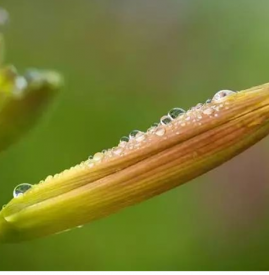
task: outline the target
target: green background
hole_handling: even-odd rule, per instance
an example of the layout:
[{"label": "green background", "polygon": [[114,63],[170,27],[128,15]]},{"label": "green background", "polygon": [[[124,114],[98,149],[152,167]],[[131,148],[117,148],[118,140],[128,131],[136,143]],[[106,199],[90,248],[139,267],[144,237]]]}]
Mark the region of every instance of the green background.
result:
[{"label": "green background", "polygon": [[[117,144],[120,137],[135,129],[144,130],[173,107],[189,108],[211,97],[220,89],[231,89],[238,90],[261,84],[269,81],[269,18],[268,14],[269,0],[208,1],[204,0],[117,0],[111,1],[67,0],[63,1],[47,0],[2,0],[0,5],[9,11],[11,19],[6,33],[7,49],[6,62],[14,64],[22,71],[27,67],[50,68],[58,70],[65,76],[66,86],[35,128],[0,156],[0,205],[11,200],[13,187],[22,182],[35,183],[49,175],[59,172],[84,160],[91,154]],[[268,270],[269,232],[269,171],[269,139],[267,138],[231,161],[183,186],[106,218],[70,232],[20,244],[0,245],[0,270]]]}]

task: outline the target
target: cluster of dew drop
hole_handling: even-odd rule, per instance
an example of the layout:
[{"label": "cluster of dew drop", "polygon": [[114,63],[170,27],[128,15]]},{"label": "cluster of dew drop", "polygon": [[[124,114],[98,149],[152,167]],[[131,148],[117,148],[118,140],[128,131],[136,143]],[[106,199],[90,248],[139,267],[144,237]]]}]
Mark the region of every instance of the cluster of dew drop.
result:
[{"label": "cluster of dew drop", "polygon": [[[95,153],[92,157],[92,155],[85,161],[71,168],[53,176],[49,176],[44,180],[39,183],[44,183],[63,175],[79,169],[87,169],[95,166],[96,165],[113,157],[118,157],[126,155],[130,151],[140,148],[142,144],[146,144],[153,138],[165,138],[165,134],[169,127],[174,127],[176,130],[176,134],[180,134],[180,127],[183,127],[192,123],[196,123],[197,126],[201,125],[202,116],[209,116],[210,118],[214,118],[218,117],[218,113],[222,108],[227,109],[229,108],[229,103],[224,100],[226,97],[236,93],[235,91],[227,90],[221,90],[214,95],[212,99],[208,99],[204,104],[200,103],[190,109],[191,110],[186,111],[181,108],[174,108],[168,112],[169,113],[161,118],[159,123],[155,123],[145,132],[134,130],[127,136],[123,136],[120,140],[118,146],[104,151]],[[18,197],[22,195],[33,186],[27,183],[23,183],[15,187],[13,194],[14,198]]]}]

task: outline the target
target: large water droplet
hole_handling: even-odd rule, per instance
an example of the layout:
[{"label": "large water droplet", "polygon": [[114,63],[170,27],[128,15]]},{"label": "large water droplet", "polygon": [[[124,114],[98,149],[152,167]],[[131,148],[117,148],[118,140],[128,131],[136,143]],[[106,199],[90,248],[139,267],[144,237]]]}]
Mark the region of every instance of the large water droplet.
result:
[{"label": "large water droplet", "polygon": [[16,198],[22,195],[28,190],[33,187],[32,186],[32,185],[28,183],[24,183],[17,185],[14,189],[13,193],[13,197]]},{"label": "large water droplet", "polygon": [[225,97],[229,96],[236,93],[235,91],[229,90],[222,90],[220,91],[219,91],[213,96],[212,101],[218,101],[224,98]]},{"label": "large water droplet", "polygon": [[169,111],[168,115],[173,119],[177,118],[179,116],[184,113],[186,113],[184,112],[186,111],[181,108],[173,108],[173,109]]},{"label": "large water droplet", "polygon": [[166,125],[172,122],[172,118],[169,116],[163,116],[160,120],[160,121],[162,125]]}]

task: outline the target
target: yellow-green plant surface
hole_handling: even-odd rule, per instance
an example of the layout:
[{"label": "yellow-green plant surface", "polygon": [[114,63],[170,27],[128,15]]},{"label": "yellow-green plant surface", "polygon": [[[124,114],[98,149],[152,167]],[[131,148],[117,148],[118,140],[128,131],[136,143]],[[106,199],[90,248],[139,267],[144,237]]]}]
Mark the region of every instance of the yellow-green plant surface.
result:
[{"label": "yellow-green plant surface", "polygon": [[185,113],[179,109],[173,109],[168,116],[161,117],[161,123],[148,129],[146,133],[136,131],[130,134],[130,138],[120,141],[118,146],[103,152],[96,153],[93,157],[68,170],[54,176],[49,176],[43,181],[24,192],[17,194],[15,189],[14,199],[4,207],[0,214],[0,236],[3,241],[20,241],[48,235],[76,227],[110,214],[126,206],[134,204],[164,192],[196,177],[223,163],[252,145],[268,134],[269,130],[269,83],[236,93],[228,90],[219,91],[207,104],[199,104]]}]

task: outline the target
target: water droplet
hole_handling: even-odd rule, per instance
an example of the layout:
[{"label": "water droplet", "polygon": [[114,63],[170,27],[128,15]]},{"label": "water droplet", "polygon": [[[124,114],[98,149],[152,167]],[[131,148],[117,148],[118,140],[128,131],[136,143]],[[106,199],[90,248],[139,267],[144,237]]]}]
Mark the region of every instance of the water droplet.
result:
[{"label": "water droplet", "polygon": [[163,136],[165,133],[166,132],[164,127],[160,127],[156,129],[155,134],[158,136]]},{"label": "water droplet", "polygon": [[207,115],[211,115],[214,111],[214,109],[212,108],[208,108],[204,110],[203,109],[203,113]]},{"label": "water droplet", "polygon": [[134,138],[137,134],[141,132],[142,131],[137,130],[133,130],[129,135],[130,140],[131,139]]},{"label": "water droplet", "polygon": [[219,91],[213,96],[212,101],[218,101],[224,98],[225,97],[229,96],[236,93],[235,91],[229,90],[222,90],[220,91]]},{"label": "water droplet", "polygon": [[160,121],[162,125],[166,125],[172,122],[172,118],[169,116],[163,116],[160,120]]},{"label": "water droplet", "polygon": [[103,154],[104,154],[108,151],[105,149],[101,151]]},{"label": "water droplet", "polygon": [[47,181],[48,181],[54,178],[52,177],[54,176],[51,175],[47,176],[48,177],[44,180]]},{"label": "water droplet", "polygon": [[87,158],[90,160],[94,159],[93,158],[93,156],[91,155]]},{"label": "water droplet", "polygon": [[186,111],[181,108],[173,108],[173,109],[169,111],[168,115],[173,119],[177,118],[179,116],[184,113],[186,113],[184,112]]},{"label": "water droplet", "polygon": [[205,103],[207,104],[211,103],[212,100],[211,99],[207,99]]},{"label": "water droplet", "polygon": [[199,109],[203,107],[203,104],[202,103],[198,103],[195,107],[195,109]]},{"label": "water droplet", "polygon": [[135,136],[136,140],[136,141],[140,142],[144,140],[145,140],[146,137],[144,133],[142,132],[140,132]]},{"label": "water droplet", "polygon": [[32,185],[28,183],[24,183],[17,185],[14,189],[13,193],[13,197],[16,198],[22,195],[28,190],[33,187],[32,186]]},{"label": "water droplet", "polygon": [[158,123],[154,123],[151,127],[147,129],[147,132],[150,133],[154,132],[156,128],[157,127],[161,124]]},{"label": "water droplet", "polygon": [[129,137],[125,136],[123,136],[120,140],[120,142],[128,142],[129,141]]},{"label": "water droplet", "polygon": [[94,162],[95,161],[99,161],[103,158],[104,154],[100,152],[96,153],[93,157]]},{"label": "water droplet", "polygon": [[113,154],[117,155],[121,155],[122,151],[123,153],[123,148],[119,147],[116,147],[112,149]]},{"label": "water droplet", "polygon": [[2,211],[6,206],[6,205],[5,203],[2,207]]}]

